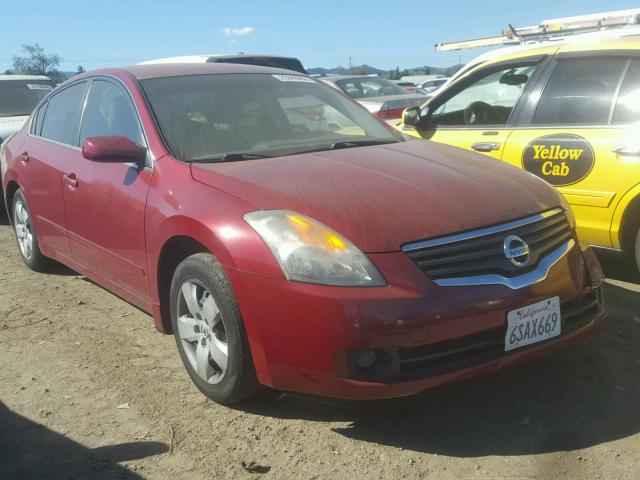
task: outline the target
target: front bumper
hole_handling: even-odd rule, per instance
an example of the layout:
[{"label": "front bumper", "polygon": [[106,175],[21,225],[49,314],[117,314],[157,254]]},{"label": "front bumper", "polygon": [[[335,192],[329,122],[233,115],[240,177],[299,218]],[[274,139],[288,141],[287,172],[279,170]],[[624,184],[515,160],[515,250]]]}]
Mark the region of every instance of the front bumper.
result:
[{"label": "front bumper", "polygon": [[[382,288],[340,288],[296,283],[280,278],[227,269],[241,308],[258,377],[261,383],[277,389],[345,399],[375,399],[411,395],[433,387],[497,371],[509,365],[521,362],[564,344],[592,330],[604,321],[607,315],[600,287],[603,281],[602,270],[590,248],[576,246],[551,268],[545,281],[515,291],[501,285],[442,287],[431,282],[404,253],[377,254],[369,256],[386,278],[390,286]],[[509,352],[503,352],[507,312],[554,296],[560,296],[563,322],[561,336]],[[364,349],[383,352],[386,360],[373,368],[360,369],[353,361],[353,353]]]}]

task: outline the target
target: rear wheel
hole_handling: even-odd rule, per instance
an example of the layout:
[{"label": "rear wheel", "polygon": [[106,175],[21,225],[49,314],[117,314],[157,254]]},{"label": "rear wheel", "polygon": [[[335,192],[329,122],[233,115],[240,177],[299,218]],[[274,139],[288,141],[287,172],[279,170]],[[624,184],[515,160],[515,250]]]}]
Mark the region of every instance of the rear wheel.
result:
[{"label": "rear wheel", "polygon": [[50,260],[41,253],[38,242],[36,233],[32,221],[32,217],[22,190],[18,189],[14,194],[12,206],[12,221],[19,249],[20,254],[24,262],[30,269],[40,272],[46,269],[50,265]]},{"label": "rear wheel", "polygon": [[200,253],[186,258],[177,268],[173,278],[171,289],[171,319],[176,342],[180,355],[189,375],[194,383],[207,397],[221,404],[231,404],[247,398],[256,393],[259,388],[243,323],[235,296],[228,279],[222,267],[212,255]]},{"label": "rear wheel", "polygon": [[639,273],[640,271],[640,230],[639,230],[636,236],[635,247],[635,255],[636,265]]}]

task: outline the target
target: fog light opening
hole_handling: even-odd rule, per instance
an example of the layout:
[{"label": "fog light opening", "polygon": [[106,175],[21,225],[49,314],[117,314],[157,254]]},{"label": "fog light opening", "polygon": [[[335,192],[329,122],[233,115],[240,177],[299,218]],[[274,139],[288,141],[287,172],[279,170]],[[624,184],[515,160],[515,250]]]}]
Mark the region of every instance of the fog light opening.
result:
[{"label": "fog light opening", "polygon": [[364,369],[369,368],[375,364],[377,360],[377,355],[375,351],[371,350],[363,350],[358,352],[356,358],[356,365],[360,368]]}]

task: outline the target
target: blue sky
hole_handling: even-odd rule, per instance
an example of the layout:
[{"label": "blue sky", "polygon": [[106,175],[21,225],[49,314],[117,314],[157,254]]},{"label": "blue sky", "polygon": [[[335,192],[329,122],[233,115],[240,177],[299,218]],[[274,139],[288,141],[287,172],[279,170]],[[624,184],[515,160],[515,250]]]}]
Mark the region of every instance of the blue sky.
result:
[{"label": "blue sky", "polygon": [[152,58],[200,53],[254,52],[297,56],[306,67],[347,65],[350,55],[356,65],[364,63],[381,68],[410,67],[422,65],[445,66],[468,60],[480,52],[476,50],[438,54],[434,48],[435,42],[496,35],[511,22],[515,27],[536,24],[545,19],[618,9],[640,7],[640,2],[613,0],[532,0],[525,1],[469,0],[450,1],[436,0],[381,1],[377,0],[310,1],[306,0],[246,0],[226,1],[110,0],[54,1],[30,0],[9,2],[2,10],[2,28],[0,32],[0,72],[11,67],[13,55],[19,53],[21,44],[38,42],[49,52],[63,56],[61,70],[74,70],[79,64],[88,69],[129,64]]}]

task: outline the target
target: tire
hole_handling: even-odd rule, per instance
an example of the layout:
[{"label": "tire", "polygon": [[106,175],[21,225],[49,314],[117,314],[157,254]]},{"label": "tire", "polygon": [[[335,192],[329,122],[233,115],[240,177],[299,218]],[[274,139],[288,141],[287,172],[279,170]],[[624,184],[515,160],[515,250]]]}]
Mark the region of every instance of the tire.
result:
[{"label": "tire", "polygon": [[18,246],[18,250],[23,261],[32,270],[38,272],[44,272],[50,265],[51,261],[41,253],[35,229],[31,221],[32,216],[22,190],[18,189],[15,193],[13,198],[11,211],[12,223]]},{"label": "tire", "polygon": [[635,247],[635,256],[636,264],[639,274],[640,272],[640,230],[639,230],[636,236]]},{"label": "tire", "polygon": [[246,334],[237,301],[225,272],[215,257],[209,254],[199,253],[189,257],[179,264],[173,276],[170,302],[171,320],[177,347],[184,365],[192,381],[205,396],[218,403],[228,405],[247,399],[257,393],[260,388],[256,375]]}]

